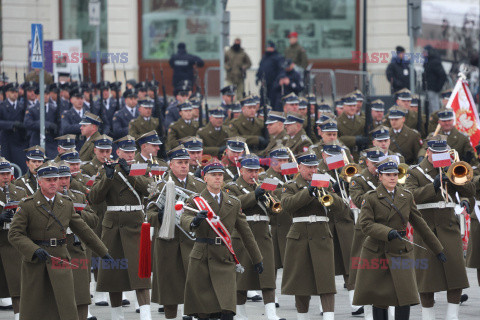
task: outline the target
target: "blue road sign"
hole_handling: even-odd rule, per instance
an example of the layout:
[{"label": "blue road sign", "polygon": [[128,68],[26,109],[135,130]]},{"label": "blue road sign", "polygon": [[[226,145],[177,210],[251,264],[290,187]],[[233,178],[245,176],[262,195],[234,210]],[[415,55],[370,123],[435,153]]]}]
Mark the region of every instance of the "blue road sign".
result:
[{"label": "blue road sign", "polygon": [[31,43],[32,47],[31,54],[31,67],[34,68],[39,68],[37,69],[43,68],[43,28],[42,24],[31,24]]}]

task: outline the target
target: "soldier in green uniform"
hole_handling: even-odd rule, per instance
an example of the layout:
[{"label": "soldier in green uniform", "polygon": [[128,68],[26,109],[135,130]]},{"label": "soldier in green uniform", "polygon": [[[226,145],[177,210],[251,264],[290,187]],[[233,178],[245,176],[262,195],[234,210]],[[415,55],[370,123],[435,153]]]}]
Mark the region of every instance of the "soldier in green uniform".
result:
[{"label": "soldier in green uniform", "polygon": [[356,97],[356,114],[357,116],[365,118],[365,114],[363,113],[362,109],[364,98],[363,93],[359,90],[357,89],[350,93]]},{"label": "soldier in green uniform", "polygon": [[350,150],[355,161],[358,161],[360,151],[366,148],[369,142],[369,138],[364,136],[365,118],[356,115],[357,110],[356,95],[350,94],[343,98],[344,112],[338,116],[337,121],[339,140],[345,144]]},{"label": "soldier in green uniform", "polygon": [[187,137],[180,140],[180,142],[188,152],[190,158],[189,161],[189,173],[194,174],[196,177],[201,178],[201,171],[203,164],[202,165],[203,151],[203,142],[201,138],[195,137]]},{"label": "soldier in green uniform", "polygon": [[263,121],[262,121],[256,117],[257,109],[257,99],[251,96],[241,99],[242,112],[238,118],[231,121],[229,125],[229,136],[241,136],[245,138],[247,143],[251,149],[256,150],[260,150],[264,148],[267,144],[267,142],[262,135]]},{"label": "soldier in green uniform", "polygon": [[[236,284],[235,263],[233,258],[212,228],[204,221],[206,217],[206,211],[201,211],[197,213],[187,209],[181,216],[181,224],[184,229],[190,231],[195,231],[196,237],[195,243],[189,258],[189,268],[185,288],[185,313],[196,317],[200,320],[207,320],[211,318],[220,318],[220,320],[232,320],[236,311]],[[241,203],[239,199],[221,189],[223,184],[223,166],[217,162],[213,162],[206,165],[203,169],[203,175],[206,182],[206,188],[200,194],[207,202],[229,232],[239,234],[251,260],[254,265],[261,265],[262,256],[251,230],[241,209]],[[195,204],[190,200],[190,207],[195,208]],[[242,265],[247,268],[251,268],[251,265]],[[163,219],[159,213],[158,220]]]},{"label": "soldier in green uniform", "polygon": [[226,71],[226,80],[230,83],[236,86],[236,95],[239,99],[243,98],[245,90],[244,89],[244,81],[246,76],[246,72],[251,66],[251,61],[248,55],[245,51],[241,46],[241,41],[239,38],[235,38],[233,46],[225,53],[225,62],[224,66]]},{"label": "soldier in green uniform", "polygon": [[[397,185],[398,177],[398,166],[396,161],[388,158],[378,164],[377,168],[380,184],[376,189],[367,193],[362,201],[362,205],[359,223],[366,236],[360,256],[356,260],[354,267],[359,268],[356,279],[354,303],[361,305],[373,304],[373,319],[388,320],[387,306],[395,306],[395,319],[402,320],[408,320],[410,315],[410,306],[419,303],[416,284],[415,270],[424,269],[426,273],[433,270],[432,264],[445,262],[446,258],[441,244],[430,229],[415,205],[414,197],[411,193]],[[429,259],[421,262],[417,269],[413,252],[413,245],[404,240],[408,221],[414,227],[417,238],[423,239],[432,252],[422,249],[424,252],[428,252]],[[379,267],[371,267],[374,261],[378,263]],[[368,268],[363,262],[368,263]]]},{"label": "soldier in green uniform", "polygon": [[180,139],[189,136],[195,136],[197,131],[199,127],[198,122],[192,120],[193,116],[192,111],[192,106],[190,102],[186,101],[178,106],[179,109],[180,119],[171,124],[168,130],[166,145],[166,149],[170,150],[178,146]]},{"label": "soldier in green uniform", "polygon": [[315,128],[314,127],[315,118],[313,117],[310,118],[310,126],[308,129],[308,119],[307,115],[308,111],[308,100],[304,98],[300,98],[299,101],[298,113],[302,115],[304,119],[303,128],[303,129],[307,134],[307,136],[311,139],[313,143],[317,142],[318,140],[317,136],[314,133]]},{"label": "soldier in green uniform", "polygon": [[27,173],[21,177],[20,177],[13,183],[17,186],[24,188],[27,196],[34,194],[38,187],[37,183],[36,172],[39,167],[44,163],[45,157],[45,151],[42,147],[38,146],[32,146],[32,147],[25,149],[27,161],[26,162],[28,169]]},{"label": "soldier in green uniform", "polygon": [[439,109],[441,109],[445,108],[449,100],[452,93],[452,89],[447,89],[443,91],[442,91],[440,95],[442,99],[441,102],[441,106],[437,106],[435,107],[435,111],[431,114],[430,115],[428,129],[428,133],[434,132],[436,130],[438,123],[438,113]]},{"label": "soldier in green uniform", "polygon": [[[411,106],[412,98],[411,91],[405,88],[400,90],[395,93],[396,101],[396,105],[404,108],[406,113],[406,118],[405,125],[412,129],[417,129],[418,117],[418,103],[417,106],[417,111]],[[422,114],[422,122],[420,127],[421,129],[421,136],[425,136],[425,119]]]},{"label": "soldier in green uniform", "polygon": [[377,99],[370,103],[371,113],[371,120],[372,120],[370,124],[366,124],[368,125],[368,132],[372,131],[372,130],[381,125],[384,123],[385,111],[385,106],[383,101],[379,99]]},{"label": "soldier in green uniform", "polygon": [[[475,186],[471,181],[461,185],[452,184],[445,174],[439,175],[439,169],[433,166],[433,154],[449,152],[445,135],[437,135],[427,141],[428,148],[426,156],[419,165],[409,170],[405,187],[413,193],[415,202],[423,217],[444,248],[447,259],[446,264],[436,261],[433,253],[414,247],[415,259],[428,259],[428,269],[416,269],[416,277],[422,308],[422,317],[429,320],[435,319],[434,304],[434,292],[447,291],[447,314],[446,319],[458,319],[459,305],[463,289],[469,287],[465,265],[460,228],[454,209],[457,191],[460,198],[467,198],[475,196]],[[424,246],[421,240],[414,232],[414,242]],[[460,200],[460,206],[465,207],[469,207],[467,200]]]},{"label": "soldier in green uniform", "polygon": [[419,132],[405,125],[406,113],[405,115],[404,109],[398,106],[393,106],[389,111],[388,119],[391,127],[389,131],[391,140],[390,149],[392,152],[399,153],[405,158],[405,163],[411,165],[417,163],[417,155],[423,143]]},{"label": "soldier in green uniform", "polygon": [[[194,244],[193,240],[189,239],[182,231],[176,228],[173,239],[162,239],[157,231],[153,236],[154,241],[153,272],[153,276],[152,301],[164,306],[165,314],[165,319],[173,319],[177,317],[178,305],[184,304],[185,284],[188,268],[188,262],[190,253]],[[165,175],[163,182],[159,184],[157,190],[161,191],[165,184],[171,178],[174,182],[176,187],[180,187],[191,191],[195,193],[201,193],[205,187],[205,183],[200,179],[188,174],[190,158],[186,149],[181,145],[169,151],[167,155],[169,160],[170,171]],[[163,220],[163,211],[159,212],[159,208],[155,205],[149,204],[147,212],[149,221],[156,231],[161,227]],[[150,197],[153,202],[158,200],[159,192]]]},{"label": "soldier in green uniform", "polygon": [[135,155],[134,160],[138,163],[148,163],[150,166],[155,163],[162,167],[166,167],[167,163],[161,159],[158,158],[157,155],[158,152],[162,143],[156,131],[152,130],[143,134],[139,137],[136,140],[137,145],[140,146],[140,151]]},{"label": "soldier in green uniform", "polygon": [[223,152],[225,149],[225,141],[229,135],[227,128],[224,124],[225,117],[223,108],[218,106],[209,110],[209,122],[203,127],[198,129],[197,136],[201,138],[203,142],[203,150],[204,154],[208,154],[215,157],[221,157]]},{"label": "soldier in green uniform", "polygon": [[279,145],[283,145],[288,141],[288,137],[284,129],[284,123],[286,119],[284,114],[282,112],[274,111],[270,111],[267,117],[265,124],[267,128],[269,135],[269,143],[266,148],[257,154],[261,157],[265,157],[274,149]]},{"label": "soldier in green uniform", "polygon": [[[66,246],[66,231],[68,227],[75,233],[86,246],[90,248],[103,258],[105,264],[109,265],[114,262],[106,247],[85,222],[75,211],[73,203],[69,198],[57,193],[58,177],[58,168],[52,161],[43,165],[37,170],[39,189],[33,195],[26,198],[19,204],[19,209],[13,218],[8,237],[9,242],[20,252],[23,257],[21,269],[21,280],[20,311],[23,320],[38,319],[40,314],[43,319],[78,319],[73,276],[70,263],[71,259]],[[30,283],[35,283],[34,287]]]},{"label": "soldier in green uniform", "polygon": [[304,69],[306,68],[308,64],[308,60],[305,49],[298,43],[298,33],[294,31],[291,31],[288,37],[289,39],[290,45],[289,47],[285,49],[285,58],[290,59],[297,65],[302,68]]},{"label": "soldier in green uniform", "polygon": [[151,286],[151,278],[139,278],[139,247],[141,226],[145,219],[143,197],[149,195],[148,186],[151,180],[143,176],[130,176],[131,165],[134,161],[136,147],[134,138],[128,135],[116,141],[117,147],[116,153],[119,158],[117,163],[104,163],[97,176],[89,194],[89,201],[96,206],[106,202],[107,207],[102,224],[102,240],[115,258],[128,264],[128,267],[116,268],[105,268],[103,265],[99,266],[97,288],[98,292],[108,292],[110,297],[112,320],[124,319],[122,307],[122,292],[135,290],[140,312],[140,319],[150,319],[150,299],[149,290]]},{"label": "soldier in green uniform", "polygon": [[[323,311],[323,320],[334,320],[334,294],[336,293],[335,278],[334,245],[332,235],[328,224],[329,220],[326,209],[320,200],[318,188],[311,185],[313,174],[317,173],[318,160],[315,154],[310,151],[297,156],[300,174],[292,181],[286,184],[282,190],[282,197],[281,202],[283,210],[292,217],[292,225],[287,235],[282,283],[282,294],[295,295],[295,303],[298,320],[309,320],[308,314],[311,295],[320,295]],[[333,202],[329,209],[334,211],[337,206],[344,206],[343,202],[336,194],[332,194]]]},{"label": "soldier in green uniform", "polygon": [[299,108],[300,100],[297,95],[293,92],[289,94],[282,97],[282,105],[284,114],[286,114],[290,112],[297,112],[298,114]]},{"label": "soldier in green uniform", "polygon": [[338,118],[343,112],[344,108],[344,103],[343,99],[338,99],[334,101],[335,112]]},{"label": "soldier in green uniform", "polygon": [[304,120],[300,114],[296,113],[288,113],[286,117],[286,121],[284,123],[285,129],[288,139],[284,146],[290,148],[294,155],[307,151],[312,144],[312,142],[305,132],[302,127]]},{"label": "soldier in green uniform", "polygon": [[251,229],[254,237],[257,243],[265,265],[261,262],[256,264],[252,260],[247,251],[240,236],[236,231],[232,235],[232,240],[234,249],[241,264],[246,267],[245,272],[237,275],[237,313],[236,318],[240,320],[248,320],[246,311],[247,291],[261,289],[267,317],[270,320],[279,320],[276,315],[275,302],[275,269],[274,252],[272,238],[269,228],[269,209],[266,202],[265,190],[258,185],[258,176],[260,165],[258,156],[252,154],[242,157],[241,162],[240,177],[235,181],[230,182],[225,185],[225,191],[235,196],[240,200],[242,210]]},{"label": "soldier in green uniform", "polygon": [[[471,145],[468,136],[456,129],[455,124],[455,112],[451,109],[442,109],[437,112],[438,120],[438,124],[440,125],[440,129],[438,133],[447,136],[447,143],[451,148],[456,150],[459,154],[460,160],[467,162],[473,166],[478,164],[478,160],[475,156],[475,151]],[[419,159],[425,157],[427,147],[423,145],[423,148],[419,151],[418,155]],[[434,134],[430,134],[428,138],[432,137]]]},{"label": "soldier in green uniform", "polygon": [[[391,141],[390,136],[389,128],[385,126],[379,126],[370,132],[372,139],[372,145],[381,149],[384,154],[394,159],[398,164],[405,163],[404,157],[399,153],[394,152],[390,150]],[[363,151],[359,160],[359,164],[363,169],[366,168],[366,149],[364,153]]]},{"label": "soldier in green uniform", "polygon": [[68,134],[55,138],[55,141],[56,139],[58,145],[57,148],[58,154],[54,160],[54,162],[58,162],[61,161],[59,156],[67,150],[74,148],[76,148],[76,136],[72,134]]},{"label": "soldier in green uniform", "polygon": [[158,118],[152,117],[152,112],[154,105],[154,101],[149,99],[144,100],[140,100],[138,103],[138,108],[139,116],[135,119],[129,124],[129,135],[130,135],[137,139],[144,134],[153,130],[157,130],[159,123]]},{"label": "soldier in green uniform", "polygon": [[225,183],[238,178],[239,162],[247,147],[246,140],[242,137],[236,136],[238,137],[231,137],[227,139],[226,144],[225,154],[223,155],[221,160],[225,170],[224,175],[224,181]]},{"label": "soldier in green uniform", "polygon": [[353,162],[353,158],[349,150],[342,142],[338,140],[338,130],[337,123],[334,119],[329,119],[317,125],[318,135],[320,136],[321,140],[317,143],[311,146],[310,149],[315,152],[318,158],[322,158],[323,146],[334,143],[340,145],[346,153],[347,159],[351,162]]},{"label": "soldier in green uniform", "polygon": [[81,163],[80,157],[78,152],[74,149],[69,149],[60,156],[60,160],[65,162],[69,164],[71,172],[71,189],[80,191],[85,194],[88,194],[90,190],[88,189],[86,185],[90,178],[91,177],[82,173],[80,169]]},{"label": "soldier in green uniform", "polygon": [[21,283],[19,271],[21,269],[22,259],[20,253],[8,242],[8,232],[11,222],[16,210],[15,208],[10,207],[14,201],[20,201],[27,196],[25,189],[10,183],[12,168],[10,162],[1,156],[0,161],[0,208],[1,206],[0,220],[0,297],[3,298],[11,297],[13,310],[15,319],[19,320],[20,300],[20,291]]},{"label": "soldier in green uniform", "polygon": [[85,137],[85,141],[81,148],[79,152],[80,158],[83,162],[92,160],[94,156],[94,151],[93,153],[94,145],[93,141],[100,135],[99,128],[103,123],[99,116],[96,115],[89,112],[86,112],[80,123],[81,134]]}]

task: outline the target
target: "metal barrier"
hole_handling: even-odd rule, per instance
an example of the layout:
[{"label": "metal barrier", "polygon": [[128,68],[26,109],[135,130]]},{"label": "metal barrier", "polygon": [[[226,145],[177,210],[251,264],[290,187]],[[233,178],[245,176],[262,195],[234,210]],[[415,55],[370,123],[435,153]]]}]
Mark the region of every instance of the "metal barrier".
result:
[{"label": "metal barrier", "polygon": [[[363,94],[366,94],[366,89],[365,85],[367,80],[369,80],[369,73],[364,71],[352,70],[348,70],[338,69],[334,71],[335,76],[336,92],[336,96],[342,96],[349,93],[355,90],[356,88],[363,92]],[[372,89],[370,84],[370,95]]]},{"label": "metal barrier", "polygon": [[203,89],[205,90],[204,95],[208,97],[217,98],[220,96],[220,67],[210,67],[205,70],[204,79],[204,87]]},{"label": "metal barrier", "polygon": [[391,95],[390,82],[388,81],[386,76],[385,71],[381,72],[375,72],[370,74],[370,85],[371,89],[370,91],[372,96],[384,96]]},{"label": "metal barrier", "polygon": [[323,94],[323,99],[328,103],[332,105],[337,96],[336,91],[336,84],[334,71],[331,69],[312,69],[310,72],[310,80],[311,92],[321,99]]}]

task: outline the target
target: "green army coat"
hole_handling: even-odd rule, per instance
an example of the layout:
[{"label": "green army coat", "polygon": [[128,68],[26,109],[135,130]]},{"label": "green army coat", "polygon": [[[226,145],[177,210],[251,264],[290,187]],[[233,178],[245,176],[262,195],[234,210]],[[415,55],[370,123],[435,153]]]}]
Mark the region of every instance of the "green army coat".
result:
[{"label": "green army coat", "polygon": [[356,144],[355,136],[364,135],[365,118],[360,116],[355,115],[353,119],[349,119],[345,113],[343,113],[338,117],[337,122],[339,140],[345,144],[350,150],[356,162],[358,159],[358,148]]},{"label": "green army coat", "polygon": [[262,120],[257,117],[252,119],[254,121],[250,121],[242,114],[237,118],[232,120],[228,126],[229,130],[229,136],[240,136],[245,138],[248,145],[250,146],[259,144],[259,138],[262,134],[262,129],[264,125]]},{"label": "green army coat", "polygon": [[[185,288],[185,314],[196,316],[200,313],[210,314],[228,310],[232,312],[236,312],[236,284],[235,261],[225,245],[212,245],[204,243],[195,242],[189,258],[189,266]],[[206,188],[200,195],[206,200],[224,225],[231,235],[235,229],[238,236],[239,234],[254,265],[262,261],[262,256],[250,228],[242,211],[239,199],[226,192],[222,192],[219,205]],[[194,230],[197,238],[216,238],[216,234],[205,220]],[[181,225],[186,230],[191,230],[190,225],[196,213],[186,209],[181,218]],[[193,200],[189,200],[189,207],[196,208]],[[247,269],[250,266],[242,264]]]},{"label": "green army coat", "polygon": [[166,150],[171,150],[179,145],[179,140],[183,138],[191,136],[195,136],[199,127],[198,121],[191,120],[190,123],[187,123],[181,118],[171,124],[168,130],[166,145]]},{"label": "green army coat", "polygon": [[276,136],[270,136],[269,141],[269,143],[265,149],[257,153],[259,157],[269,157],[269,153],[278,145],[285,145],[289,139],[290,137],[285,133],[287,132],[283,131]]},{"label": "green army coat", "polygon": [[301,129],[296,135],[292,137],[288,135],[287,136],[287,140],[285,143],[285,147],[286,147],[290,148],[293,154],[296,155],[308,151],[309,147],[313,144],[310,138],[308,137],[303,129]]},{"label": "green army coat", "polygon": [[285,58],[290,59],[297,65],[302,68],[306,68],[308,64],[308,61],[305,49],[297,42],[296,44],[291,45],[285,49]]},{"label": "green army coat", "polygon": [[408,127],[404,125],[400,132],[397,135],[391,127],[390,129],[390,135],[391,143],[389,148],[392,152],[399,153],[404,157],[406,164],[412,165],[417,163],[417,156],[420,149],[423,143],[420,134],[415,130]]},{"label": "green army coat", "polygon": [[38,187],[37,182],[36,176],[34,175],[28,170],[26,174],[14,181],[13,183],[18,186],[24,188],[27,196],[34,194]]},{"label": "green army coat", "polygon": [[157,130],[159,125],[159,121],[158,118],[152,117],[151,116],[149,120],[145,120],[142,116],[137,117],[137,118],[130,122],[129,127],[129,132],[128,134],[132,136],[136,139],[148,132],[155,130]]},{"label": "green army coat", "polygon": [[24,199],[19,205],[19,209],[14,216],[8,238],[10,243],[22,254],[20,312],[22,319],[27,320],[39,319],[39,314],[43,319],[62,320],[78,320],[73,275],[69,266],[55,260],[40,261],[33,255],[37,249],[42,248],[52,256],[71,261],[71,257],[65,244],[54,247],[39,246],[31,240],[48,240],[52,238],[61,239],[65,238],[65,233],[68,226],[76,234],[85,245],[93,250],[100,256],[105,256],[108,251],[106,247],[90,228],[74,210],[73,202],[69,199],[58,193],[55,197],[52,211],[59,221],[61,225],[42,208],[49,208],[49,204],[39,189],[35,194]]},{"label": "green army coat", "polygon": [[95,156],[94,151],[94,141],[100,134],[97,130],[89,139],[85,141],[81,148],[79,152],[80,160],[85,161],[90,161]]},{"label": "green army coat", "polygon": [[221,147],[225,146],[226,140],[229,136],[226,126],[222,126],[220,130],[215,129],[210,122],[203,127],[198,129],[197,136],[203,140],[203,153],[211,155],[217,157]]}]

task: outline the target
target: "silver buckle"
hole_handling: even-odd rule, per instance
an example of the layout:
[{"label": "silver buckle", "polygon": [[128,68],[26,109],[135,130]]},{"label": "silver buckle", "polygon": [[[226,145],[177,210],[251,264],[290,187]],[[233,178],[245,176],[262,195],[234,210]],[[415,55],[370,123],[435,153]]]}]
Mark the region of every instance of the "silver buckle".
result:
[{"label": "silver buckle", "polygon": [[124,207],[125,211],[131,211],[130,208],[132,207],[129,205],[125,205]]},{"label": "silver buckle", "polygon": [[220,237],[216,237],[215,240],[215,245],[221,245],[222,243],[222,238]]},{"label": "silver buckle", "polygon": [[440,201],[442,202],[439,202],[439,208],[442,209],[446,207],[446,203],[444,201]]},{"label": "silver buckle", "polygon": [[50,241],[50,246],[52,247],[56,247],[57,245],[57,239],[55,238],[50,238],[49,243]]},{"label": "silver buckle", "polygon": [[253,221],[255,222],[259,222],[260,220],[260,215],[256,214],[251,217],[253,217]]},{"label": "silver buckle", "polygon": [[316,216],[312,215],[308,216],[308,221],[309,223],[313,223],[316,222]]}]

